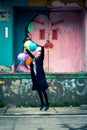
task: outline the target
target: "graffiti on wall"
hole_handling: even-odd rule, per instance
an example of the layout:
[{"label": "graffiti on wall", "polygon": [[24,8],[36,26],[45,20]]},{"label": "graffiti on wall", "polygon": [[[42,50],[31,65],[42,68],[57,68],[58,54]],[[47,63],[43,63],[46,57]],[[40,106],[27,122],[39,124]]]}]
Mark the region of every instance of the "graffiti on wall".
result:
[{"label": "graffiti on wall", "polygon": [[61,93],[62,96],[66,95],[66,90],[69,91],[73,91],[79,96],[83,96],[87,94],[87,80],[85,79],[80,80],[82,79],[78,80],[80,79],[66,79],[62,81],[61,81],[54,79],[52,83],[51,80],[48,80],[48,81],[50,85],[50,86],[49,90],[54,93],[56,93],[56,89],[60,89]]},{"label": "graffiti on wall", "polygon": [[[15,105],[24,103],[29,105],[30,104],[34,104],[32,105],[37,104],[38,106],[39,100],[37,91],[32,91],[32,83],[31,79],[15,79],[9,80],[5,79],[5,81],[1,80],[0,81],[1,85],[0,83],[0,91],[2,91],[2,95],[4,103],[5,104],[15,104]],[[47,91],[47,92],[49,96],[50,102],[54,103],[56,102],[63,102],[63,100],[72,101],[70,102],[77,100],[77,98],[78,96],[81,101],[82,97],[86,97],[87,93],[87,80],[85,79],[61,79],[63,80],[59,79],[60,80],[56,79],[47,79],[48,85],[49,83],[49,87]],[[61,98],[61,101],[60,100]]]}]

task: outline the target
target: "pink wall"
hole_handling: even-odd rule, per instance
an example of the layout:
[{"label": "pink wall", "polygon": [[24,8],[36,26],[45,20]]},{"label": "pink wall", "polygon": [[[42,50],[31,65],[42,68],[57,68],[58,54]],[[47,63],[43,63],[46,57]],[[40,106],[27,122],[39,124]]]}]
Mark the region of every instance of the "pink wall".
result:
[{"label": "pink wall", "polygon": [[[50,21],[47,16],[43,15],[39,15],[35,20],[39,20],[37,21],[42,22],[45,24],[36,23],[38,22],[33,22],[35,26],[34,30],[32,32],[31,30],[32,40],[39,44],[45,43],[47,39],[48,41],[48,35],[50,29],[49,41],[54,44],[52,49],[45,49],[45,54],[44,67],[46,72],[48,72],[48,71],[53,73],[65,72],[79,72],[83,71],[83,54],[82,41],[81,28],[82,26],[80,14],[79,12],[51,12],[50,15]],[[41,40],[39,35],[40,31],[39,30],[41,29],[45,29],[45,39]],[[57,39],[53,39],[52,36],[52,31],[53,29],[57,29]],[[51,24],[51,21],[54,22],[58,22],[59,21],[62,20],[62,22],[59,22],[59,23],[52,26],[51,30],[50,30]]]},{"label": "pink wall", "polygon": [[85,72],[87,72],[87,12],[83,13],[85,14],[84,17],[85,15],[84,19],[85,19],[83,23],[84,27],[84,31],[83,31],[85,42],[85,47],[84,45],[85,50],[84,61],[85,61],[84,66]]}]

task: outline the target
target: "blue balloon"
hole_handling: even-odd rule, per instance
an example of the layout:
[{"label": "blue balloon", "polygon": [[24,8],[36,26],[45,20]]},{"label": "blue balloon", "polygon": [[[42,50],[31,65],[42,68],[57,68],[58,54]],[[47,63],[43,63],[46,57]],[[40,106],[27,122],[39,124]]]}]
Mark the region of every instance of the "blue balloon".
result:
[{"label": "blue balloon", "polygon": [[29,50],[33,52],[34,51],[36,50],[37,46],[38,45],[34,42],[32,42],[29,46]]}]

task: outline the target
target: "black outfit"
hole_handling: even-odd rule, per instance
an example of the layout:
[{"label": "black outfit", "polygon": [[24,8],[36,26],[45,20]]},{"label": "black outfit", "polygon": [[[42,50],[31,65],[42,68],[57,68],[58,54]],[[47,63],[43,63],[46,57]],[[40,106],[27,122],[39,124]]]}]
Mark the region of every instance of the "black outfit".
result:
[{"label": "black outfit", "polygon": [[[45,46],[41,47],[41,53],[39,57],[38,58],[34,58],[36,57],[28,50],[26,50],[30,57],[34,59],[34,61],[30,64],[31,72],[32,84],[33,82],[32,90],[37,90],[40,98],[41,103],[41,107],[42,109],[44,105],[43,96],[44,96],[46,103],[47,108],[49,106],[48,99],[46,91],[47,88],[49,87],[46,81],[45,73],[43,67],[44,53],[44,47]],[[45,108],[46,110],[46,107]]]}]

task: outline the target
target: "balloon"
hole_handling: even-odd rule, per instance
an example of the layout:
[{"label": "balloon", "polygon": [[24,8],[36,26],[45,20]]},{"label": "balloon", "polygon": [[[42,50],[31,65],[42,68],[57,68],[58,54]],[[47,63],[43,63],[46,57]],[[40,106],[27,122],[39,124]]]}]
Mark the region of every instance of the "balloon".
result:
[{"label": "balloon", "polygon": [[35,51],[37,47],[37,44],[34,42],[32,42],[29,46],[29,50],[31,51]]},{"label": "balloon", "polygon": [[31,22],[28,26],[28,31],[31,32],[34,28],[34,24],[32,23]]},{"label": "balloon", "polygon": [[44,47],[47,49],[49,48],[49,43],[45,43]]},{"label": "balloon", "polygon": [[30,65],[33,60],[30,56],[29,58],[26,59],[26,65]]},{"label": "balloon", "polygon": [[50,48],[51,50],[53,48],[53,44],[51,43],[45,43],[45,45],[44,45],[46,49]]},{"label": "balloon", "polygon": [[27,40],[24,44],[24,48],[29,49],[29,45],[33,42],[29,40]]},{"label": "balloon", "polygon": [[24,53],[20,53],[20,55],[19,53],[17,57],[18,59],[18,60],[22,61],[26,60],[29,56],[29,55]]},{"label": "balloon", "polygon": [[49,45],[49,48],[53,49],[51,48],[53,48],[53,44],[51,42]]}]

